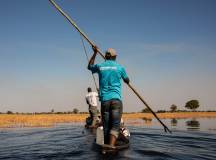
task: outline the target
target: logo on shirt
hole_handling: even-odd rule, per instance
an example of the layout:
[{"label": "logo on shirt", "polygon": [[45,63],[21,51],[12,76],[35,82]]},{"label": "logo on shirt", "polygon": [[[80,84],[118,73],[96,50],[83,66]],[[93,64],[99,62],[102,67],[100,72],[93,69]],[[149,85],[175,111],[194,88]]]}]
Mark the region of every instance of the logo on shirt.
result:
[{"label": "logo on shirt", "polygon": [[100,67],[100,69],[101,71],[106,70],[117,70],[117,67],[113,66],[107,66],[103,67]]}]

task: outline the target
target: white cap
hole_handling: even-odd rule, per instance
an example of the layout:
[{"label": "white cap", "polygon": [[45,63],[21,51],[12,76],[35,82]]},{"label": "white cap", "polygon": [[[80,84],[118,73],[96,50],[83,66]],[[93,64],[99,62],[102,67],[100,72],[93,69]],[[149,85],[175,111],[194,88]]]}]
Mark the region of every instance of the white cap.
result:
[{"label": "white cap", "polygon": [[106,54],[110,54],[111,57],[117,56],[115,49],[111,48],[109,48],[106,50]]}]

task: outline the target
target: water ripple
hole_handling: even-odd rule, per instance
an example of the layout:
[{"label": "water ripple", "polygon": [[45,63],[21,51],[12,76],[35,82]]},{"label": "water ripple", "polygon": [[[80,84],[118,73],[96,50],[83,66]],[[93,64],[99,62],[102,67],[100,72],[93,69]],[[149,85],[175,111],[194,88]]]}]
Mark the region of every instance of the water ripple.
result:
[{"label": "water ripple", "polygon": [[167,134],[162,131],[164,130],[156,129],[149,129],[138,127],[130,127],[131,133],[131,143],[130,148],[122,151],[114,155],[103,155],[97,150],[93,144],[95,137],[95,132],[88,130],[84,130],[84,127],[78,126],[63,125],[50,128],[43,128],[21,129],[5,130],[0,132],[0,160],[7,159],[11,160],[20,159],[28,160],[31,159],[53,159],[57,160],[68,159],[75,159],[82,160],[86,158],[91,159],[134,159],[157,160],[161,159],[172,160],[183,160],[187,159],[194,160],[201,159],[212,160],[216,160],[216,135],[211,133],[204,132],[174,131],[173,134]]}]

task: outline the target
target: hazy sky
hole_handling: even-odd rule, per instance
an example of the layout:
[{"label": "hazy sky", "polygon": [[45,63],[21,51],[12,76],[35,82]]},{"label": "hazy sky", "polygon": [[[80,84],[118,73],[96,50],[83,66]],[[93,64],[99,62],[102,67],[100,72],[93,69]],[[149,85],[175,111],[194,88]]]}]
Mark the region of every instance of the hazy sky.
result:
[{"label": "hazy sky", "polygon": [[[55,0],[75,21],[78,25],[99,48],[103,51],[110,47],[115,48],[118,53],[117,61],[125,67],[133,85],[154,110],[169,109],[172,104],[176,104],[179,109],[183,109],[186,102],[192,99],[197,99],[200,103],[200,110],[216,110],[216,0],[210,0],[95,0]],[[21,112],[37,112],[54,110],[59,111],[69,111],[76,107],[81,111],[87,111],[87,106],[84,98],[88,86],[94,87],[90,72],[86,69],[87,63],[78,32],[64,19],[47,0],[0,0],[0,113],[9,110]],[[124,84],[123,93],[124,112],[141,111],[144,106],[128,87]],[[92,51],[87,42],[86,45],[90,57]],[[97,57],[97,62],[102,62],[102,58]]]}]

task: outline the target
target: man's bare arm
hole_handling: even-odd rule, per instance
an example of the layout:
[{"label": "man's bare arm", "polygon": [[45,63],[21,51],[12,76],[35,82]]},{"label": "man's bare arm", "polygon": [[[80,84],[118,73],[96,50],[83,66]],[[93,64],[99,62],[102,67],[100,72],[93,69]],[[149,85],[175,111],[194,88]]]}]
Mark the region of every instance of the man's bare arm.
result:
[{"label": "man's bare arm", "polygon": [[95,60],[98,50],[97,46],[92,46],[92,48],[94,52],[92,56],[89,61],[88,65],[88,69],[90,65],[94,65]]}]

